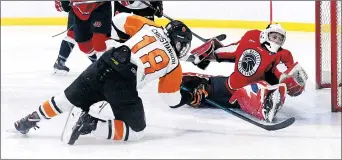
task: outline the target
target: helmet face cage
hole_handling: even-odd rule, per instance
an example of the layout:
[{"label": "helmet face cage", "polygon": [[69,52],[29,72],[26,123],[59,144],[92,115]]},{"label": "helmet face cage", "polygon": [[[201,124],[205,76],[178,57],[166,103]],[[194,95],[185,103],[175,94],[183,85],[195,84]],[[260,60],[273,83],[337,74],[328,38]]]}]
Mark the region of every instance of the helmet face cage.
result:
[{"label": "helmet face cage", "polygon": [[284,35],[281,34],[277,32],[269,32],[268,35],[268,40],[277,44],[281,46],[282,46],[284,42],[284,37],[285,39]]},{"label": "helmet face cage", "polygon": [[[279,25],[281,24],[270,24],[265,30],[261,32],[260,39],[260,43],[264,45],[270,52],[276,53],[279,49],[284,43],[286,38],[286,33],[284,29]],[[275,37],[272,37],[273,36]]]},{"label": "helmet face cage", "polygon": [[192,36],[192,32],[190,30],[186,25],[179,21],[175,21],[177,20],[170,22],[166,27],[166,29],[167,31],[172,44],[176,52],[176,53],[180,59],[187,55],[188,51],[189,52],[191,45]]},{"label": "helmet face cage", "polygon": [[178,54],[179,59],[181,59],[186,56],[190,49],[191,45],[190,43],[186,43],[182,42],[184,43],[180,42],[176,42],[175,47],[177,53],[178,51],[177,55]]}]

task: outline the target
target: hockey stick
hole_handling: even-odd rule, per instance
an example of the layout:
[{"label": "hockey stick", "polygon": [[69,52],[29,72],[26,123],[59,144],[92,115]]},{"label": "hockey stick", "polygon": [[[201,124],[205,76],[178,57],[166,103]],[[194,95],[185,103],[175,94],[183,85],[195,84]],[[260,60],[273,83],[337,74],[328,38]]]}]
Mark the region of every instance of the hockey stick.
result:
[{"label": "hockey stick", "polygon": [[[70,2],[69,6],[76,6],[82,4],[86,4],[100,2],[102,1],[85,1],[83,2],[74,2],[71,4]],[[72,24],[68,29],[62,32],[52,36],[53,38],[58,36],[68,31],[72,28],[74,24]],[[113,23],[112,21],[112,26],[114,26]]]},{"label": "hockey stick", "polygon": [[[282,121],[278,122],[270,123],[261,121],[251,116],[247,115],[244,115],[240,112],[239,114],[239,110],[234,109],[223,106],[209,99],[205,99],[205,102],[215,107],[223,110],[231,114],[248,122],[262,128],[266,130],[271,131],[282,129],[287,127],[291,125],[295,122],[295,118],[294,117],[288,118]],[[190,91],[189,89],[183,86],[181,86],[181,89],[185,91]]]},{"label": "hockey stick", "polygon": [[104,1],[84,1],[80,2],[74,2],[70,3],[70,6],[75,6],[83,4],[95,3],[100,2],[106,2]]},{"label": "hockey stick", "polygon": [[62,32],[52,36],[53,38],[62,34],[70,30],[73,26],[72,24],[68,29]]},{"label": "hockey stick", "polygon": [[[82,4],[86,4],[100,2],[104,2],[102,1],[85,1],[81,2],[74,2],[70,5],[75,6]],[[214,37],[220,41],[222,41],[226,39],[226,35],[225,34],[221,34],[217,36],[216,37]],[[193,32],[192,33],[193,35],[199,39],[204,42],[211,40],[209,39],[205,39],[197,34]],[[155,11],[156,11],[158,10],[153,7],[153,6],[146,2],[144,1],[140,1],[144,4]],[[168,20],[173,21],[173,19],[165,14],[163,12],[163,16],[168,19]]]},{"label": "hockey stick", "polygon": [[[85,4],[98,2],[100,1],[85,1],[83,2],[77,2],[69,3],[69,6],[76,6],[81,4]],[[68,29],[62,32],[52,36],[53,38],[58,36],[70,30],[73,26],[72,24]]]},{"label": "hockey stick", "polygon": [[[211,39],[206,39],[193,32],[192,33],[193,35],[202,41],[205,42],[209,41]],[[226,35],[225,34],[221,34],[215,37],[215,38],[219,40],[220,41],[222,41],[226,39]],[[140,1],[147,6],[155,11],[157,11],[157,9],[155,8],[150,4],[144,1]],[[163,13],[163,17],[167,18],[168,20],[172,21],[175,19],[173,19],[167,15]]]}]

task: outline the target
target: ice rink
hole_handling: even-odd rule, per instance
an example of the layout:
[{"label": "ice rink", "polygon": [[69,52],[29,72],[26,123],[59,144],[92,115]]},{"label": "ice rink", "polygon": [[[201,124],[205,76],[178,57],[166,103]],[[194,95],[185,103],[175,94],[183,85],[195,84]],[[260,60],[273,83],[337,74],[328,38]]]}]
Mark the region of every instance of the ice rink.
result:
[{"label": "ice rink", "polygon": [[[304,68],[307,72],[309,77],[305,92],[297,98],[287,97],[285,104],[279,114],[284,116],[288,115],[296,117],[296,122],[286,129],[270,132],[257,127],[231,115],[219,109],[194,109],[187,106],[176,109],[171,109],[158,97],[156,83],[147,85],[144,89],[139,91],[145,107],[147,126],[145,130],[145,136],[142,140],[135,142],[118,142],[95,139],[92,135],[81,137],[74,146],[63,144],[60,140],[61,131],[67,115],[65,114],[46,122],[41,122],[39,130],[31,130],[27,136],[6,132],[8,128],[13,128],[13,122],[32,112],[46,99],[63,91],[90,63],[87,57],[76,47],[68,60],[66,64],[71,70],[67,76],[58,76],[52,75],[53,64],[57,57],[60,43],[64,35],[52,38],[53,35],[65,30],[64,26],[52,27],[1,27],[1,158],[86,158],[91,159],[155,158],[273,158],[341,158],[341,113],[330,113],[330,94],[329,90],[316,91],[314,82],[315,78],[314,53],[315,33],[288,32],[284,47],[290,50],[295,58]],[[239,40],[246,30],[210,29],[193,29],[193,31],[204,37],[209,37],[224,33],[228,35],[224,43],[234,42]],[[206,71],[202,71],[188,64],[184,64],[183,71],[195,71],[214,74],[229,75],[232,70],[232,65],[212,63]],[[191,47],[197,46],[202,43],[195,38]]]}]

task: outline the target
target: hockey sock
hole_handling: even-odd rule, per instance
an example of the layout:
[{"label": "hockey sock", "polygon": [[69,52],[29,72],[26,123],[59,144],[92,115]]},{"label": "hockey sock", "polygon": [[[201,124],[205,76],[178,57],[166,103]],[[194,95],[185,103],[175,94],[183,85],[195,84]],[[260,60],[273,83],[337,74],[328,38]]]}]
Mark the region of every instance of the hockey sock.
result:
[{"label": "hockey sock", "polygon": [[74,43],[64,40],[61,43],[60,49],[59,51],[58,60],[62,60],[64,62],[66,61],[74,47]]},{"label": "hockey sock", "polygon": [[65,112],[70,112],[74,105],[67,99],[65,94],[64,92],[60,94],[52,97],[48,100],[45,100],[39,107],[37,111],[38,114],[41,120],[46,119],[44,120],[48,120]]},{"label": "hockey sock", "polygon": [[47,120],[52,118],[62,113],[62,112],[57,106],[55,102],[55,97],[51,97],[51,99],[45,101],[39,106],[38,110],[38,114],[41,120],[45,119]]}]

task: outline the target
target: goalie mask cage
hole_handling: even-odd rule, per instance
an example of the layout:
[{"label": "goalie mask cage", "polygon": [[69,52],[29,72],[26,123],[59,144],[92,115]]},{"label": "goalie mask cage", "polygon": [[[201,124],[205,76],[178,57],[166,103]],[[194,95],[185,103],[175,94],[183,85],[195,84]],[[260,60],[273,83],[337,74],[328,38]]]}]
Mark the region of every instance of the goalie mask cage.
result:
[{"label": "goalie mask cage", "polygon": [[331,108],[332,112],[341,112],[341,101],[342,97],[341,90],[342,85],[341,78],[341,70],[342,66],[341,61],[341,1],[316,1],[316,10],[316,25],[315,23],[316,29],[315,33],[316,35],[316,83],[317,89],[326,88],[331,88]]}]

